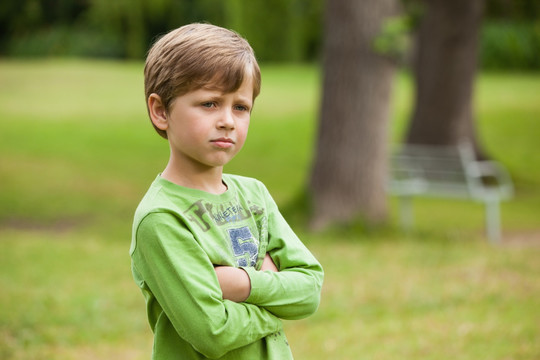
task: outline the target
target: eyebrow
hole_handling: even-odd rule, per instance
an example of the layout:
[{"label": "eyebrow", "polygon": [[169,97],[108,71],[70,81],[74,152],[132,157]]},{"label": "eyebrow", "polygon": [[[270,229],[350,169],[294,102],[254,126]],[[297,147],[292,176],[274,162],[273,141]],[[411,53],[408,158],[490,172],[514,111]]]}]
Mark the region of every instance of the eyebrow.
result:
[{"label": "eyebrow", "polygon": [[[237,92],[237,90],[235,90],[227,92],[222,89],[215,87],[203,86],[205,87],[200,88],[200,90],[202,90],[212,92],[219,93],[219,95],[212,95],[211,98],[212,100],[221,98],[225,95],[230,94]],[[246,97],[239,94],[237,96],[243,101],[249,101],[250,103],[253,102],[252,96]]]}]

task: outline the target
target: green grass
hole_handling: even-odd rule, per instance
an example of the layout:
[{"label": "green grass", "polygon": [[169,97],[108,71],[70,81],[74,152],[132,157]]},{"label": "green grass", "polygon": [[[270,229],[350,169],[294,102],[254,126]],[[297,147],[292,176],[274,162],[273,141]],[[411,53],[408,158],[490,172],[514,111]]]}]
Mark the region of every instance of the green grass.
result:
[{"label": "green grass", "polygon": [[[149,359],[152,338],[144,314],[144,300],[131,279],[128,253],[132,214],[143,192],[167,161],[168,145],[153,132],[146,115],[142,86],[142,64],[59,60],[17,62],[2,60],[0,64],[0,309],[0,359]],[[392,223],[389,227],[368,233],[358,225],[314,235],[295,224],[297,231],[325,266],[326,275],[320,311],[306,320],[286,323],[288,337],[297,359],[540,359],[540,282],[540,157],[538,141],[540,137],[540,74],[481,74],[476,89],[475,111],[480,139],[490,154],[508,167],[516,184],[516,198],[502,206],[504,241],[501,246],[489,246],[483,235],[483,207],[478,203],[437,199],[418,199],[415,203],[416,230],[404,235],[394,228],[397,208],[395,199],[389,199]],[[280,205],[287,206],[303,189],[310,167],[319,97],[319,74],[314,66],[263,66],[263,89],[255,107],[248,140],[242,152],[226,170],[263,179]],[[399,139],[406,125],[413,97],[410,77],[405,72],[397,76],[390,139]]]}]

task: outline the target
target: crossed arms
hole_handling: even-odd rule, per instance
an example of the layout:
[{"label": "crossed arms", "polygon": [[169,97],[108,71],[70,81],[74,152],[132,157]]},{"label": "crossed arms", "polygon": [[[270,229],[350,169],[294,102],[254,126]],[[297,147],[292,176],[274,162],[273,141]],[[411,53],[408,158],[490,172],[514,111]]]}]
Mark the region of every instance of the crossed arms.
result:
[{"label": "crossed arms", "polygon": [[[223,295],[223,299],[231,300],[238,303],[244,301],[249,297],[251,290],[251,282],[248,274],[244,269],[227,266],[216,266],[215,270]],[[278,272],[278,270],[270,255],[267,253],[263,261],[260,271],[269,271]]]},{"label": "crossed arms", "polygon": [[250,267],[238,268],[226,266],[214,266],[205,252],[186,227],[178,227],[178,219],[173,214],[160,212],[150,214],[141,221],[137,230],[138,241],[132,253],[134,275],[147,300],[149,322],[154,330],[164,312],[179,336],[208,357],[218,357],[227,352],[254,342],[265,336],[279,331],[282,327],[280,319],[299,319],[312,314],[318,307],[323,274],[319,263],[288,228],[285,233],[278,233],[268,243],[261,269]]}]

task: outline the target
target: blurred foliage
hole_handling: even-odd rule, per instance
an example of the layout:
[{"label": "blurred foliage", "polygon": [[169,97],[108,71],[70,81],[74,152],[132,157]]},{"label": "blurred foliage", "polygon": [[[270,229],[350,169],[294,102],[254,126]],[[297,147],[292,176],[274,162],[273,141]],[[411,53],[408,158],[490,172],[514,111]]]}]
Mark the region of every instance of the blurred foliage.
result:
[{"label": "blurred foliage", "polygon": [[322,0],[235,0],[227,1],[205,0],[9,0],[0,2],[0,33],[5,34],[0,40],[0,54],[11,56],[89,56],[94,57],[143,58],[149,45],[157,36],[182,25],[193,22],[208,22],[236,30],[251,41],[259,59],[271,61],[294,61],[309,60],[317,57],[321,27],[320,20]]},{"label": "blurred foliage", "polygon": [[[301,62],[319,60],[322,43],[324,0],[117,0],[2,0],[0,6],[0,56],[30,57],[53,56],[101,57],[139,59],[144,57],[149,46],[157,36],[182,25],[193,22],[208,22],[236,30],[250,41],[260,61],[267,62]],[[538,55],[540,2],[536,0],[486,0],[486,21],[484,29],[481,61],[484,68],[540,69],[540,61]],[[402,0],[405,11],[403,15],[388,20],[374,46],[380,52],[400,60],[407,56],[411,34],[422,13],[419,0]]]},{"label": "blurred foliage", "polygon": [[486,9],[485,11],[489,19],[512,19],[520,21],[538,21],[538,17],[540,14],[540,2],[536,0],[486,0]]},{"label": "blurred foliage", "polygon": [[392,17],[386,20],[378,36],[374,40],[373,47],[376,52],[389,58],[398,63],[405,63],[407,59],[411,46],[411,34],[414,29],[414,23],[411,16],[404,15],[400,16]]},{"label": "blurred foliage", "polygon": [[540,69],[540,21],[533,23],[513,23],[505,21],[498,21],[485,23],[482,30],[482,40],[480,48],[480,60],[482,68],[487,69],[518,69],[527,70]]}]

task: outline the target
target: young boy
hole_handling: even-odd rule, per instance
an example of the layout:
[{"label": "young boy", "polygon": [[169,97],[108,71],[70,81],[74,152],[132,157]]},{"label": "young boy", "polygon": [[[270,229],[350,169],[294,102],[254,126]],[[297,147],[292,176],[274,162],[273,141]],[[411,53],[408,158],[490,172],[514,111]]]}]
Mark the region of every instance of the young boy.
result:
[{"label": "young boy", "polygon": [[260,71],[252,49],[246,41],[234,32],[208,24],[191,24],[172,31],[155,43],[148,54],[145,69],[145,92],[150,119],[157,132],[169,141],[170,157],[167,166],[155,180],[135,212],[131,250],[133,277],[145,296],[149,323],[154,333],[153,359],[269,359],[284,360],[293,358],[280,319],[301,319],[315,312],[319,304],[323,275],[322,267],[289,227],[263,184],[257,180],[223,173],[223,168],[241,149],[246,138],[254,101],[260,90]]}]

